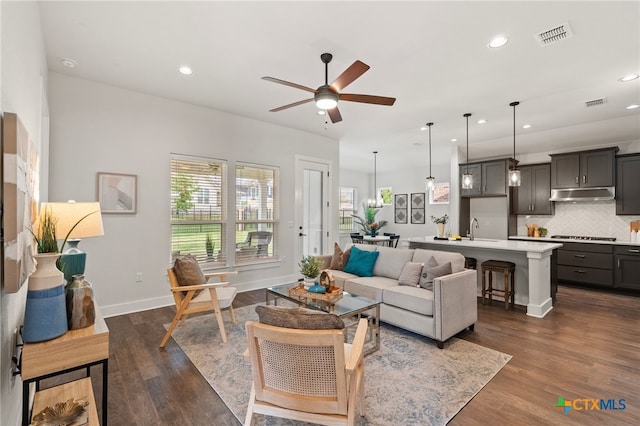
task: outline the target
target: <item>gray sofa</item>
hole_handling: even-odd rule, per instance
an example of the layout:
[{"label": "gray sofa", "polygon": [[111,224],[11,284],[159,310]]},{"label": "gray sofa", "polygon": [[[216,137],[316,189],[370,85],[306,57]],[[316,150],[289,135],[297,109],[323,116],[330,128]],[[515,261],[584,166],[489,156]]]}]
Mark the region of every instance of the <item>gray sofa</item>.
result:
[{"label": "gray sofa", "polygon": [[[379,254],[374,267],[372,277],[362,277],[339,270],[331,270],[335,283],[349,293],[367,297],[381,302],[380,314],[382,321],[436,340],[438,348],[443,348],[443,342],[466,328],[473,330],[474,325],[477,320],[477,271],[464,269],[464,256],[458,253],[420,249],[400,249],[373,245],[357,244],[358,249],[372,251],[377,250]],[[433,291],[415,286],[399,285],[398,279],[407,261],[427,264],[432,255],[439,265],[451,261],[452,273],[433,279]],[[324,268],[328,269],[332,259],[332,255],[318,256],[324,263]]]}]

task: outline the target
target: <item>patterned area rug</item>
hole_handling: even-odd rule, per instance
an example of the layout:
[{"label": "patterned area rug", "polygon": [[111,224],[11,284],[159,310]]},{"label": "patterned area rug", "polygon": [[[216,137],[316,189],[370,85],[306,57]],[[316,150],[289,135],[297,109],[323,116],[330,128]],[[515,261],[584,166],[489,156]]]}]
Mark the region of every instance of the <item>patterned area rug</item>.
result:
[{"label": "patterned area rug", "polygon": [[[366,418],[360,420],[359,425],[393,426],[404,425],[445,425],[490,381],[512,357],[457,338],[450,339],[443,350],[438,349],[434,341],[400,329],[382,324],[380,350],[365,357],[365,402]],[[244,323],[250,320],[257,320],[255,305],[235,309],[237,323],[233,326],[228,319],[228,313],[223,313],[229,343],[222,343],[215,318],[212,314],[188,319],[183,327],[177,327],[172,336],[180,347],[240,421],[244,421],[251,385],[250,363],[244,360],[243,353],[247,347]],[[298,425],[302,423],[256,415],[254,425]]]}]

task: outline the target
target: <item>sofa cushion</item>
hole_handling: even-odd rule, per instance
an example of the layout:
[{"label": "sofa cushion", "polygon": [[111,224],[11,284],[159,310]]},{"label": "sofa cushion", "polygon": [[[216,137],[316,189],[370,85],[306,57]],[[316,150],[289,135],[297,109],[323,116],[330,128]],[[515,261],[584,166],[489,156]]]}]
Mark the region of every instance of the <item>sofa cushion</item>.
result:
[{"label": "sofa cushion", "polygon": [[441,265],[433,266],[425,265],[423,268],[421,277],[419,282],[419,286],[423,288],[428,290],[433,291],[433,280],[438,277],[451,274],[452,272],[451,262],[447,262]]},{"label": "sofa cushion", "polygon": [[398,279],[405,264],[412,260],[414,250],[385,247],[382,246],[377,249],[379,256],[373,271],[373,275],[385,277],[394,279]]},{"label": "sofa cushion", "polygon": [[379,254],[377,251],[370,251],[362,250],[354,245],[351,249],[349,259],[343,270],[350,273],[365,277],[370,277],[373,275],[374,267],[378,258]]},{"label": "sofa cushion", "polygon": [[279,327],[299,329],[317,330],[332,329],[344,329],[344,323],[342,319],[334,314],[328,313],[321,311],[298,307],[264,306],[259,304],[255,309],[261,323]]},{"label": "sofa cushion", "polygon": [[393,287],[390,287],[383,290],[383,303],[387,305],[393,306],[423,315],[429,316],[433,316],[433,304],[434,294],[433,292],[419,287],[401,286],[397,286]]},{"label": "sofa cushion", "polygon": [[345,281],[351,279],[356,278],[359,276],[357,275],[346,272],[337,270],[331,270],[333,276],[335,281],[334,285],[339,287],[344,288],[345,282]]},{"label": "sofa cushion", "polygon": [[346,281],[345,284],[344,290],[352,294],[365,297],[382,303],[383,295],[383,290],[392,287],[398,287],[397,280],[384,277],[374,276],[372,277],[358,277]]},{"label": "sofa cushion", "polygon": [[418,286],[424,264],[420,263],[411,262],[407,262],[403,268],[401,273],[398,279],[398,284],[401,285]]},{"label": "sofa cushion", "polygon": [[424,249],[415,249],[412,261],[415,262],[421,262],[427,264],[430,258],[433,256],[439,265],[451,261],[452,273],[456,273],[464,270],[464,264],[465,260],[463,255],[459,253]]},{"label": "sofa cushion", "polygon": [[329,268],[329,269],[342,271],[347,263],[350,255],[350,248],[343,251],[340,247],[338,243],[334,243],[334,251]]}]

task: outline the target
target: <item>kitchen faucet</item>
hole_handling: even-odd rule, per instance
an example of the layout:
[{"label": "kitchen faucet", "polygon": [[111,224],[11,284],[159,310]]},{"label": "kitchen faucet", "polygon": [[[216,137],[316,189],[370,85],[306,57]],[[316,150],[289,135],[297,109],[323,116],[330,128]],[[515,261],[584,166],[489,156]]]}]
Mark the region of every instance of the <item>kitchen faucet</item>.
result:
[{"label": "kitchen faucet", "polygon": [[470,228],[471,229],[470,234],[470,241],[473,241],[474,239],[474,223],[477,230],[479,227],[479,223],[477,219],[478,218],[473,218]]}]

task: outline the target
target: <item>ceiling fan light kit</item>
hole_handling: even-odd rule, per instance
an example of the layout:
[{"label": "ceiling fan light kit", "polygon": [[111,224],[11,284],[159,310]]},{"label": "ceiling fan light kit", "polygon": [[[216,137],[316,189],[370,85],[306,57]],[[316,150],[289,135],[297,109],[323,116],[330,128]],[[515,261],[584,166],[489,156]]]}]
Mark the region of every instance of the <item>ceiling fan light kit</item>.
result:
[{"label": "ceiling fan light kit", "polygon": [[429,192],[433,191],[435,184],[435,179],[432,175],[432,162],[431,139],[431,127],[435,123],[431,122],[430,122],[426,124],[428,126],[429,134],[429,175],[426,179],[427,183],[427,191]]},{"label": "ceiling fan light kit", "polygon": [[462,189],[473,189],[473,175],[469,173],[468,165],[469,161],[469,117],[473,114],[469,113],[466,113],[463,115],[466,119],[466,165],[465,172],[462,179]]},{"label": "ceiling fan light kit", "polygon": [[516,187],[521,186],[521,175],[520,171],[517,167],[517,163],[516,159],[515,150],[516,123],[515,114],[516,107],[520,102],[516,101],[509,104],[513,107],[513,155],[514,165],[510,168],[509,175],[509,186]]},{"label": "ceiling fan light kit", "polygon": [[328,65],[332,59],[332,54],[324,52],[321,56],[321,60],[325,65],[325,84],[315,89],[276,78],[266,76],[261,78],[264,80],[303,90],[314,94],[313,98],[307,99],[289,104],[270,110],[270,112],[276,112],[310,102],[314,101],[317,107],[322,110],[326,110],[333,124],[343,120],[337,105],[340,100],[345,101],[390,106],[394,104],[395,98],[361,94],[347,94],[341,93],[342,90],[366,72],[371,67],[358,60],[349,67],[330,85],[328,83]]}]

